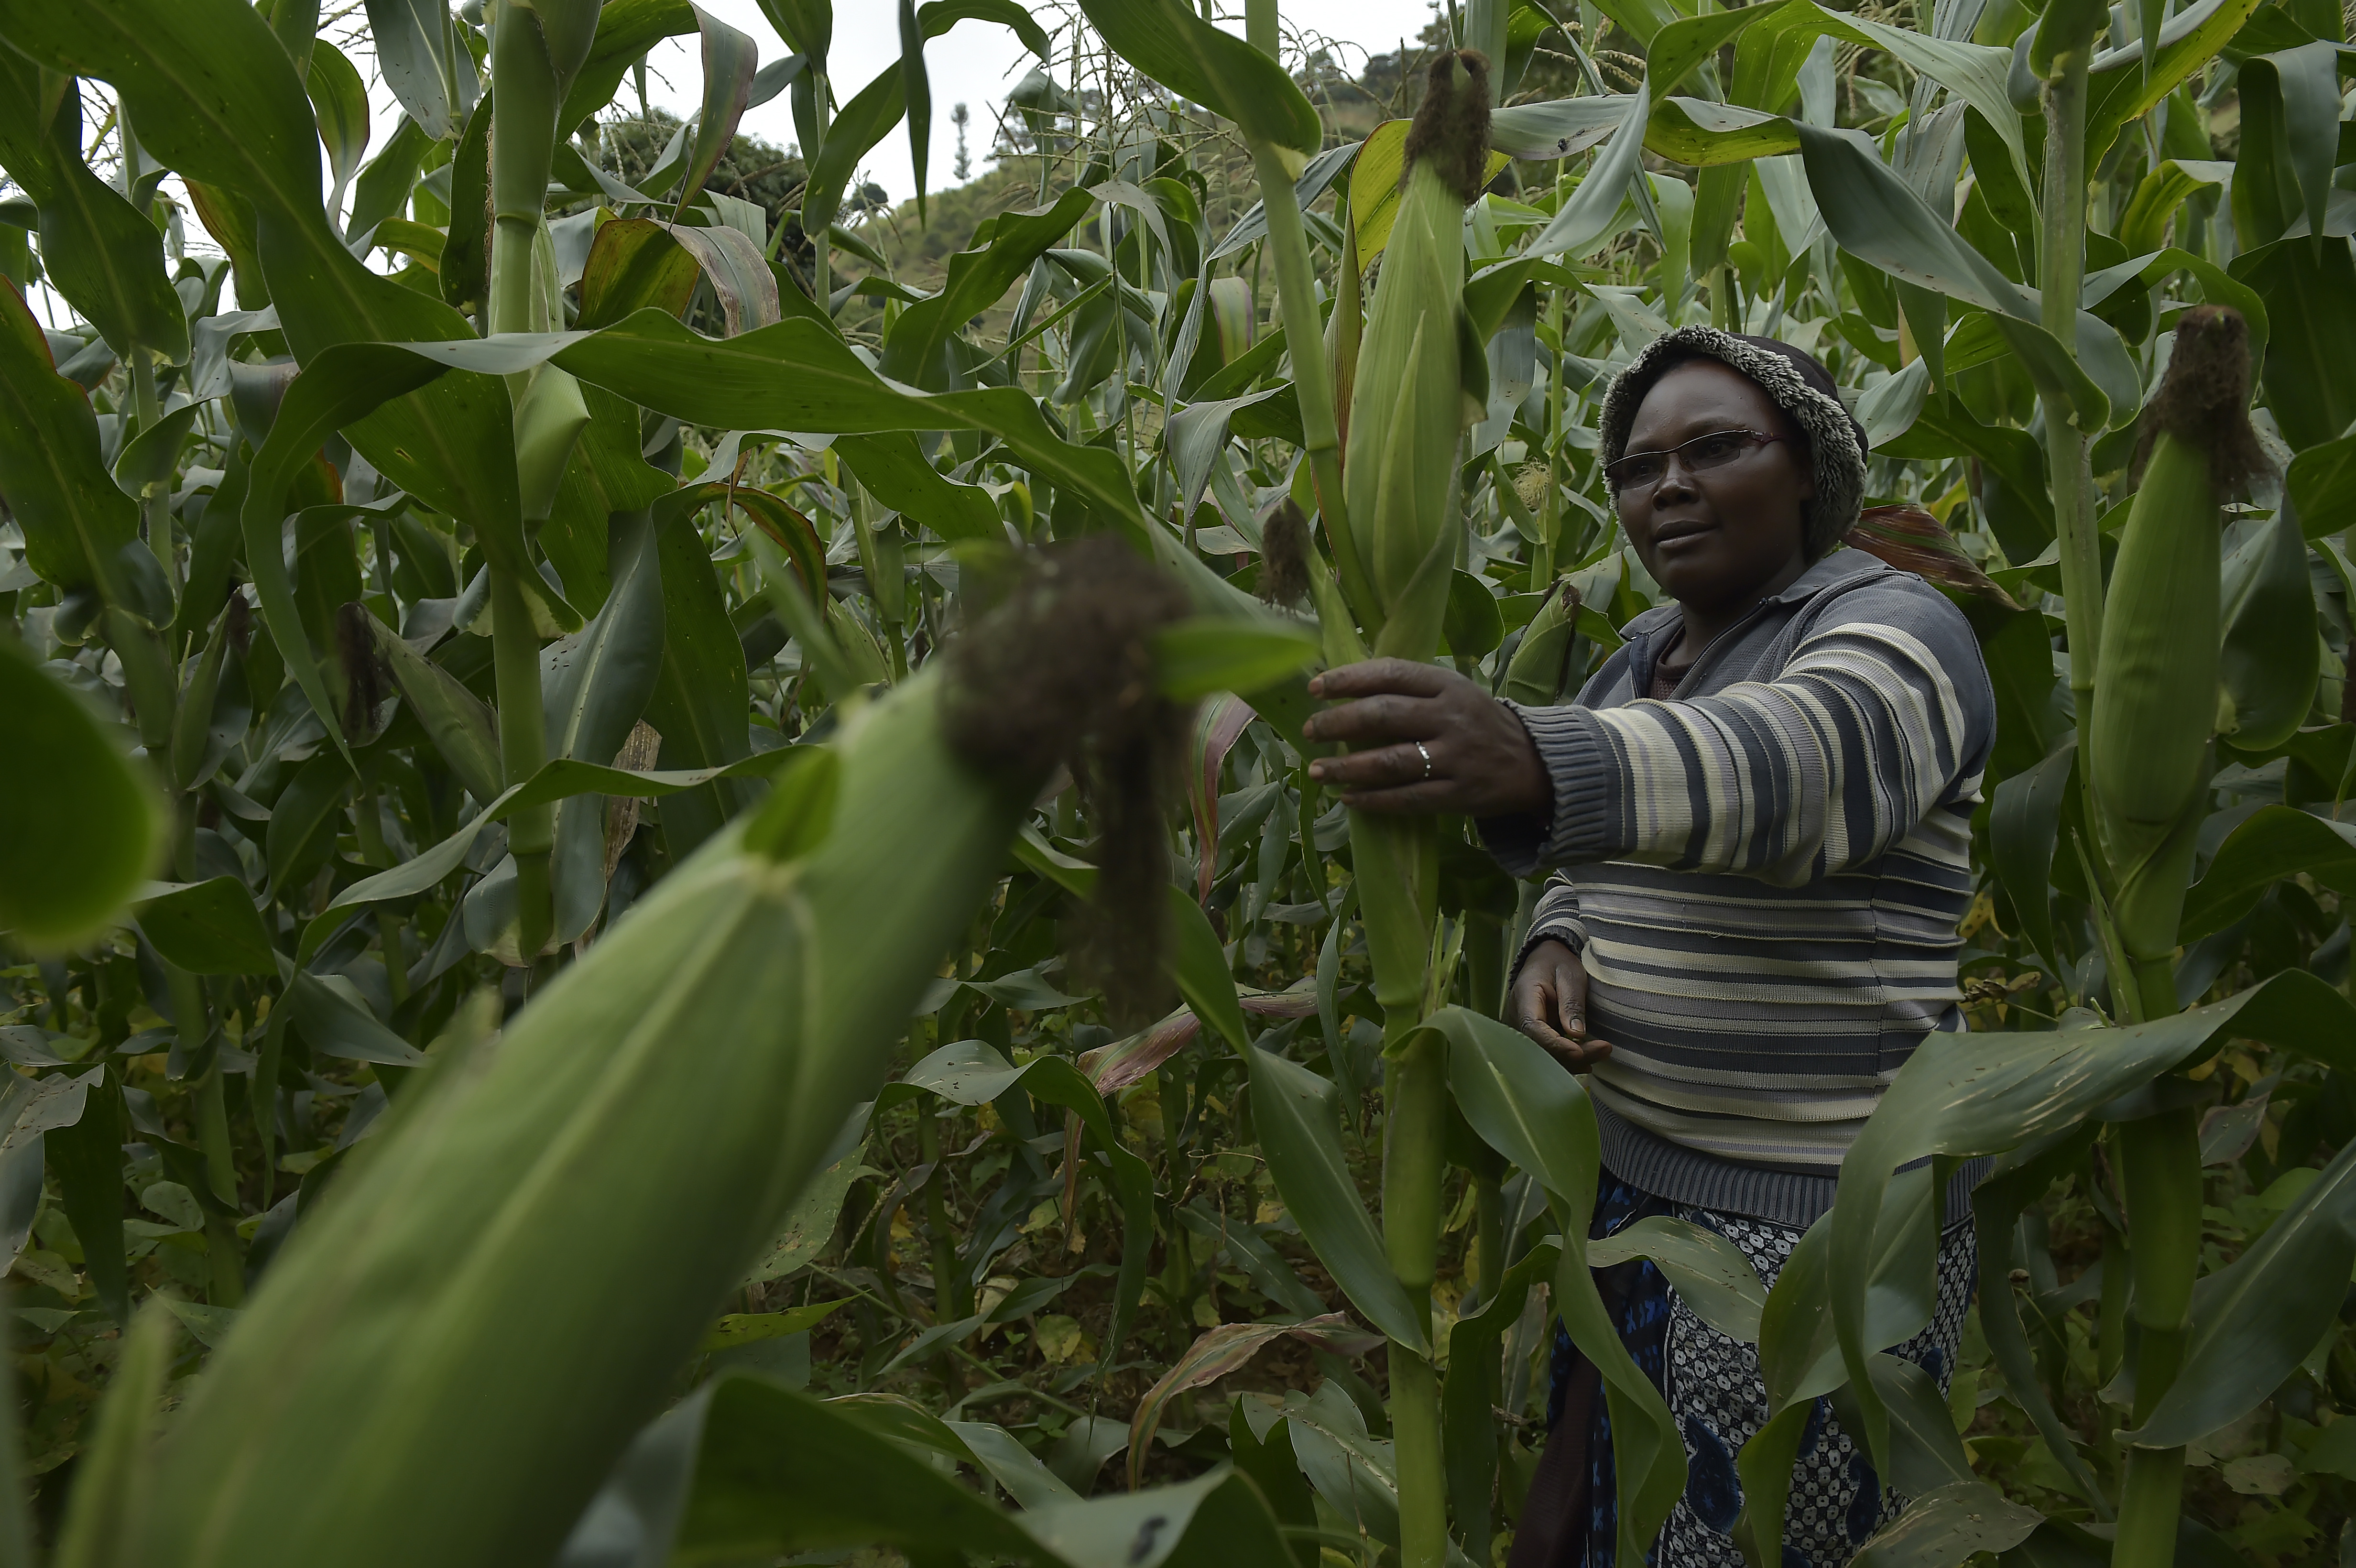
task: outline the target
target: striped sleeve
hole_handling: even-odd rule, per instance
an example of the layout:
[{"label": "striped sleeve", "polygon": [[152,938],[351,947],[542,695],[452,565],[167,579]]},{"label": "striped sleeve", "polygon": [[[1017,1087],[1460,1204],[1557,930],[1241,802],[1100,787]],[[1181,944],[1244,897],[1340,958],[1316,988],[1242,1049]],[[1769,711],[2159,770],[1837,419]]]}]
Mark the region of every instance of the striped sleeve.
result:
[{"label": "striped sleeve", "polygon": [[1772,681],[1738,683],[1689,701],[1643,700],[1610,709],[1516,707],[1554,782],[1554,814],[1539,859],[1549,865],[1626,859],[1680,869],[1733,872],[1794,888],[1877,859],[1982,770],[1994,736],[1995,700],[1967,620],[1941,593],[1915,579],[1890,578],[1840,596]]}]

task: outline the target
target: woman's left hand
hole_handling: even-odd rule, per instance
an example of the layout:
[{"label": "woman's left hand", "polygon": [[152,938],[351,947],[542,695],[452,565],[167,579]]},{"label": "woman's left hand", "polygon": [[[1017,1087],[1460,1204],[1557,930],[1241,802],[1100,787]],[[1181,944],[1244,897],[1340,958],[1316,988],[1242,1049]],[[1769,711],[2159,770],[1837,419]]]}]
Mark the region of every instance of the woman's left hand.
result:
[{"label": "woman's left hand", "polygon": [[1338,791],[1351,809],[1399,814],[1452,814],[1483,817],[1547,811],[1551,800],[1551,784],[1526,729],[1513,713],[1470,678],[1438,667],[1395,658],[1377,658],[1326,671],[1311,680],[1310,694],[1339,704],[1312,717],[1303,728],[1306,739],[1350,745],[1350,754],[1316,759],[1311,764],[1311,777]]}]

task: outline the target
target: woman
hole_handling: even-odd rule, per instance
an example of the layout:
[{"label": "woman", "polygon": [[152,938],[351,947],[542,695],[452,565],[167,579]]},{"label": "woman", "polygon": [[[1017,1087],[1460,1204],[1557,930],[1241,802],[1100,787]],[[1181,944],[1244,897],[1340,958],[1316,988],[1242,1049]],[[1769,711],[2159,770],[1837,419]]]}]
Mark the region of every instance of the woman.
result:
[{"label": "woman", "polygon": [[[1839,1160],[1892,1076],[1929,1030],[1958,1029],[1958,923],[1970,901],[1969,828],[1994,731],[1994,696],[1967,621],[1936,589],[1840,543],[1859,512],[1866,443],[1821,364],[1788,344],[1688,326],[1656,339],[1613,384],[1601,409],[1601,452],[1629,542],[1674,602],[1642,613],[1572,706],[1526,709],[1438,667],[1380,659],[1325,672],[1312,691],[1338,703],[1309,722],[1308,736],[1353,748],[1311,767],[1355,809],[1472,815],[1493,854],[1516,876],[1560,866],[1538,905],[1510,991],[1511,1019],[1588,1082],[1602,1137],[1597,1235],[1648,1214],[1676,1214],[1728,1235],[1771,1284],[1804,1231],[1831,1206]],[[1767,1415],[1754,1349],[1710,1329],[1644,1264],[1609,1282],[1623,1339],[1661,1386],[1685,1435],[1690,1483],[1658,1545],[1664,1564],[1740,1564],[1730,1532],[1741,1502],[1733,1457]],[[1610,1562],[1614,1503],[1608,1428],[1592,1370],[1558,1336],[1547,1455],[1515,1551],[1517,1568]],[[1843,1564],[1897,1504],[1823,1405],[1794,1469],[1784,1564]],[[1938,1314],[1905,1354],[1946,1384],[1973,1280],[1966,1168],[1944,1194]]]}]

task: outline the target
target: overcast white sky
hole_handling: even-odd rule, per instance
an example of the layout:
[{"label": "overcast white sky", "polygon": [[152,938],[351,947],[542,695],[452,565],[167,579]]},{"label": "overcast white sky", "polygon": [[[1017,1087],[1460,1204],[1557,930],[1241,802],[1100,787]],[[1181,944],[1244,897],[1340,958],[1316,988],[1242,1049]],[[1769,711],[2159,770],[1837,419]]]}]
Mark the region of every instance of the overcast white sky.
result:
[{"label": "overcast white sky", "polygon": [[[976,174],[981,172],[995,124],[992,111],[1035,60],[1007,27],[969,19],[926,47],[926,57],[934,103],[926,184],[929,191],[950,187],[957,134],[948,116],[955,102],[967,101],[974,122],[968,136]],[[1432,0],[1283,0],[1280,10],[1288,31],[1323,36],[1355,48],[1343,51],[1346,64],[1357,68],[1366,52],[1387,52],[1419,32],[1434,13]],[[895,5],[890,0],[837,0],[830,64],[838,101],[845,101],[900,56]],[[668,40],[649,56],[649,97],[686,118],[700,102],[701,75],[696,39],[691,37]],[[904,123],[870,155],[866,171],[896,203],[915,194],[907,132]],[[708,13],[756,39],[764,63],[791,54],[752,0],[698,0]],[[787,94],[746,113],[741,128],[781,146],[798,143]],[[1222,24],[1240,34],[1241,5],[1225,0],[1219,9],[1235,11],[1237,19]],[[657,74],[668,80],[668,91],[654,80]]]}]

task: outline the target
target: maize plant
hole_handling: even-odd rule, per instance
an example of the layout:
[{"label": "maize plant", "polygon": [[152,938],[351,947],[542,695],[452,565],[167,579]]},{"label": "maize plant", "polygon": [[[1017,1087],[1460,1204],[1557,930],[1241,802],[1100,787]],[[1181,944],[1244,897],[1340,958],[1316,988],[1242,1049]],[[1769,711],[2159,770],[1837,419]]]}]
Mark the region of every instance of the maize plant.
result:
[{"label": "maize plant", "polygon": [[[860,1550],[1056,1564],[1505,1563],[1535,1521],[1558,1326],[1603,1375],[1620,1562],[1636,1562],[1680,1501],[1723,1509],[1751,1563],[1780,1563],[1794,1454],[1833,1414],[1889,1511],[1859,1563],[2338,1563],[2356,1512],[2356,1155],[2350,956],[2356,781],[2356,292],[2346,17],[2318,0],[1944,1],[1910,8],[1468,0],[1410,38],[1322,38],[1273,0],[900,0],[897,54],[862,82],[829,0],[767,0],[725,18],[675,0],[0,0],[0,1201],[16,1377],[0,1454],[0,1560],[89,1563],[772,1562]],[[1838,1198],[1770,1285],[1716,1231],[1662,1218],[1590,1240],[1601,1164],[1585,1087],[1497,1016],[1535,902],[1460,820],[1354,815],[1310,773],[1308,675],[1376,654],[1443,666],[1524,705],[1566,704],[1658,600],[1596,462],[1604,389],[1661,333],[1697,323],[1786,340],[1824,361],[1869,439],[1868,511],[1847,543],[1931,581],[1971,620],[1999,715],[1973,834],[1958,1031],[1897,1067],[1841,1168]],[[1721,1498],[1607,1313],[1593,1269],[1641,1260],[1760,1362],[1766,1409]],[[980,179],[930,190],[933,52],[992,30],[1025,53]],[[1957,1362],[1933,1377],[1887,1353],[1930,1322],[1945,1178],[1976,1160],[1976,1290]],[[904,123],[919,188],[894,208],[866,170]],[[651,50],[676,37],[699,64],[664,91]]]}]

